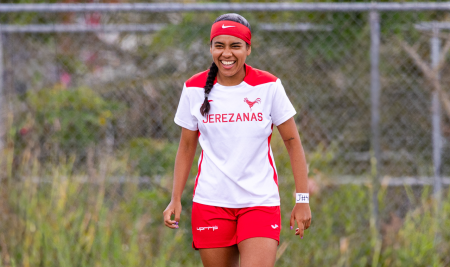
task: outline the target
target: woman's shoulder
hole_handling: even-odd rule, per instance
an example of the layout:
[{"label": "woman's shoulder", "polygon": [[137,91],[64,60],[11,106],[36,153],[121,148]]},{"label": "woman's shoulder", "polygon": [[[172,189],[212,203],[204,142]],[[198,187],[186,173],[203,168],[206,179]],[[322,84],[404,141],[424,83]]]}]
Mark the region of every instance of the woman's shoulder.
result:
[{"label": "woman's shoulder", "polygon": [[263,84],[275,82],[279,79],[274,75],[269,72],[255,68],[251,67],[252,66],[247,65],[247,68],[249,68],[249,70],[244,80],[248,84],[252,86],[262,85]]},{"label": "woman's shoulder", "polygon": [[194,75],[185,82],[186,87],[198,87],[203,88],[205,85],[207,78],[209,70],[205,70],[205,71],[198,73]]}]

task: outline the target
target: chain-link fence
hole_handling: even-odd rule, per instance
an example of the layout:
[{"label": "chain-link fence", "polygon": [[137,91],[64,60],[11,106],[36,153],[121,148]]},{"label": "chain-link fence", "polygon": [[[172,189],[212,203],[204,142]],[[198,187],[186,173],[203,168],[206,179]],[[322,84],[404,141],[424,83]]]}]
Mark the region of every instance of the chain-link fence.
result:
[{"label": "chain-link fence", "polygon": [[[0,210],[7,214],[0,223],[1,232],[16,225],[22,230],[15,233],[0,235],[3,266],[193,266],[199,263],[199,256],[188,251],[189,227],[187,223],[176,235],[161,228],[161,212],[170,199],[171,177],[180,129],[173,121],[184,81],[210,66],[209,33],[212,22],[220,14],[234,10],[247,18],[252,27],[252,53],[247,62],[251,66],[268,71],[280,78],[297,112],[295,118],[308,160],[311,182],[313,225],[308,245],[294,241],[287,231],[283,232],[278,254],[278,266],[298,266],[305,263],[314,266],[391,266],[436,264],[444,266],[450,264],[446,242],[450,233],[438,230],[450,222],[444,218],[435,218],[429,202],[432,189],[450,182],[450,112],[448,46],[450,39],[447,33],[448,5],[436,3],[383,4],[345,3],[303,4],[299,3],[267,4],[160,4],[0,5],[2,70],[1,90],[3,165],[4,202],[0,196]],[[287,154],[279,137],[275,136],[272,144],[280,177],[280,186],[285,224],[289,215],[293,181]],[[433,224],[432,230],[423,230],[421,235],[407,235],[421,224]],[[184,220],[189,221],[190,197],[184,199]],[[442,213],[449,209],[445,200],[440,206]],[[381,242],[369,229],[382,234]],[[418,251],[407,253],[407,246],[413,246]],[[193,190],[191,178],[185,191]],[[182,247],[184,255],[173,252]],[[371,181],[381,181],[381,188]],[[295,254],[304,251],[301,258]]]}]

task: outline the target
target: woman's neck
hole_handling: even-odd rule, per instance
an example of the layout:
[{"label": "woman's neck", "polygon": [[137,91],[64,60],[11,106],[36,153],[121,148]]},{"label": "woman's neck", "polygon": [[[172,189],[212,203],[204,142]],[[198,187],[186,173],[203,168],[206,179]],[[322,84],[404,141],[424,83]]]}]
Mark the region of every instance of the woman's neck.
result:
[{"label": "woman's neck", "polygon": [[244,65],[241,70],[238,71],[235,75],[231,76],[228,77],[221,74],[220,71],[218,72],[217,77],[217,82],[222,85],[225,86],[232,86],[239,85],[244,79],[246,75],[245,66],[246,65]]}]

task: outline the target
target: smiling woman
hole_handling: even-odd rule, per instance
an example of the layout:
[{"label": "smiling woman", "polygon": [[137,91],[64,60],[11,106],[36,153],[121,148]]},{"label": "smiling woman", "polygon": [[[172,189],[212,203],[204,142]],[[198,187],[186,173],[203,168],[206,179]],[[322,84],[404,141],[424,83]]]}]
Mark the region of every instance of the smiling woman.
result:
[{"label": "smiling woman", "polygon": [[299,201],[295,205],[290,218],[290,228],[299,225],[294,234],[303,238],[304,230],[310,226],[311,220],[307,181],[307,170],[305,156],[293,117],[296,112],[286,94],[280,80],[273,75],[245,64],[246,59],[251,53],[251,28],[246,19],[237,14],[226,14],[217,18],[211,28],[210,41],[210,50],[213,62],[208,70],[197,74],[187,80],[184,86],[174,121],[183,128],[175,162],[174,181],[171,201],[164,212],[164,222],[167,227],[177,230],[182,207],[180,199],[188,177],[198,141],[203,149],[199,159],[198,172],[195,181],[192,214],[193,247],[199,250],[204,266],[274,266],[281,228],[280,199],[278,187],[278,177],[270,143],[273,125],[277,126],[289,153]]},{"label": "smiling woman", "polygon": [[219,69],[218,76],[218,82],[223,85],[227,86],[231,86],[239,84],[245,76],[244,62],[251,52],[251,46],[245,43],[242,39],[229,35],[219,35],[213,39],[210,49],[214,62]]},{"label": "smiling woman", "polygon": [[[250,25],[245,18],[237,14],[231,14],[225,14],[218,17],[212,27],[210,38],[210,51],[214,61],[211,66],[208,75],[205,87],[205,98],[204,103],[201,107],[201,111],[202,115],[207,114],[210,108],[208,101],[208,96],[218,73],[217,79],[219,83],[226,86],[230,86],[238,84],[242,81],[245,76],[244,64],[247,56],[251,54],[251,29]],[[221,71],[218,72],[220,67]]]}]

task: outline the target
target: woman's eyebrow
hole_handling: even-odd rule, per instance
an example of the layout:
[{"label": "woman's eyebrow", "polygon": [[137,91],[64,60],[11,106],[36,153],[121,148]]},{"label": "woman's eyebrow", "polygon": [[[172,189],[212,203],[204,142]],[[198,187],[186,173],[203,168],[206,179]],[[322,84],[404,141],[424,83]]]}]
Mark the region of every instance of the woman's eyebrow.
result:
[{"label": "woman's eyebrow", "polygon": [[[216,41],[212,44],[217,45],[215,44],[224,45],[226,44],[218,41]],[[230,44],[232,45],[242,45],[242,42],[234,42],[232,43]]]}]

